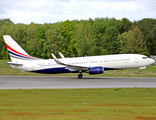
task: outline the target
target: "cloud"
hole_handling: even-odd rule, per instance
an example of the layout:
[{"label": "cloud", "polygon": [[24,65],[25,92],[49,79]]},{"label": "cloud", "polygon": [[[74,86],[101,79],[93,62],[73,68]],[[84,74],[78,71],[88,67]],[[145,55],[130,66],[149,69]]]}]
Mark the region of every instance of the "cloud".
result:
[{"label": "cloud", "polygon": [[78,19],[78,20],[99,17],[113,17],[117,19],[121,19],[125,17],[132,21],[136,20],[140,20],[147,17],[150,18],[156,18],[156,8],[155,6],[156,2],[153,0],[147,0],[149,1],[143,0],[108,0],[110,1],[104,0],[53,0],[17,0],[11,1],[13,0],[7,0],[7,2],[3,1],[0,1],[0,19],[10,18],[13,22],[17,23],[21,23],[30,24],[31,22],[40,23],[54,23],[59,21],[72,20]]}]

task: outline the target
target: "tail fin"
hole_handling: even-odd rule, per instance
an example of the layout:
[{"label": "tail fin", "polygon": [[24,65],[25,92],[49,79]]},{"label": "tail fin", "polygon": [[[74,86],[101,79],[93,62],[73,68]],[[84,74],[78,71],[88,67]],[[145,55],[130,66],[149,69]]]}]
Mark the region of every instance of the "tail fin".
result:
[{"label": "tail fin", "polygon": [[17,62],[21,60],[37,60],[38,58],[33,57],[29,55],[27,55],[29,54],[25,52],[16,42],[17,41],[15,41],[8,35],[3,35],[4,40],[8,50],[10,57],[12,61],[13,62]]}]

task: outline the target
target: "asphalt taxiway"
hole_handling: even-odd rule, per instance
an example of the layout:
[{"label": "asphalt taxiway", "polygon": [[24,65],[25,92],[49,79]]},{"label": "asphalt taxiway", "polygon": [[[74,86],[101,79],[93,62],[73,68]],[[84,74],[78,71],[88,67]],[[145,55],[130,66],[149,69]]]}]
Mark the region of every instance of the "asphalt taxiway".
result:
[{"label": "asphalt taxiway", "polygon": [[85,77],[81,79],[79,79],[76,77],[65,77],[47,76],[0,76],[0,89],[57,89],[76,88],[128,88],[139,87],[152,88],[156,88],[156,78],[150,78],[124,77]]}]

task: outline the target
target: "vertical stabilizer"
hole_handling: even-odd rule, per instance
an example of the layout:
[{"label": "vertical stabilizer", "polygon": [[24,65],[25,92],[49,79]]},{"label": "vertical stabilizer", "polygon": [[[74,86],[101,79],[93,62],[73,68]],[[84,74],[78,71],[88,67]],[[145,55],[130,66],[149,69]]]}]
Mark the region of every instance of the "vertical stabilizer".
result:
[{"label": "vertical stabilizer", "polygon": [[33,57],[27,54],[16,42],[17,41],[12,40],[14,39],[12,38],[8,35],[3,35],[4,40],[8,50],[10,57],[12,61],[13,62],[17,62],[21,60],[35,60],[39,58],[37,58]]}]

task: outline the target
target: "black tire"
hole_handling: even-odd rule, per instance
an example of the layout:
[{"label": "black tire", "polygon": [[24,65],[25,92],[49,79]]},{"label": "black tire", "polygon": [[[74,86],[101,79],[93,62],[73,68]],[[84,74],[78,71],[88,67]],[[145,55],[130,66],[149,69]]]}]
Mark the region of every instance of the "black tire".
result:
[{"label": "black tire", "polygon": [[83,74],[79,74],[78,77],[80,80],[83,76]]}]

